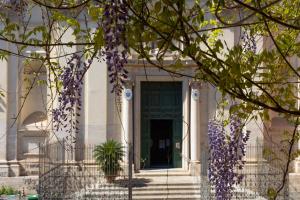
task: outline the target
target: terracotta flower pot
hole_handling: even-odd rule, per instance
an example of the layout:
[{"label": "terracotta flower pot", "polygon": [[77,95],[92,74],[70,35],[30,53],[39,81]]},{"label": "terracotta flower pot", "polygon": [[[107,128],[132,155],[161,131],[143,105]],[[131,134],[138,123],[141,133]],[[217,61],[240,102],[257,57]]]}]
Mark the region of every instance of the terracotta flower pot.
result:
[{"label": "terracotta flower pot", "polygon": [[118,175],[109,175],[105,176],[107,182],[109,183],[113,183],[115,180],[117,176]]}]

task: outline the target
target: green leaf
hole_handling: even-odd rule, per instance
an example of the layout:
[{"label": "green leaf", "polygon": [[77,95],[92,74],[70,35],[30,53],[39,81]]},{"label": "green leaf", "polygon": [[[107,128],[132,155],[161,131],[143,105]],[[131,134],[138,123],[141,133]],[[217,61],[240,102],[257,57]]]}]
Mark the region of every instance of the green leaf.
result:
[{"label": "green leaf", "polygon": [[160,12],[161,8],[161,1],[157,1],[155,4],[154,9],[155,7],[155,12],[158,13]]}]

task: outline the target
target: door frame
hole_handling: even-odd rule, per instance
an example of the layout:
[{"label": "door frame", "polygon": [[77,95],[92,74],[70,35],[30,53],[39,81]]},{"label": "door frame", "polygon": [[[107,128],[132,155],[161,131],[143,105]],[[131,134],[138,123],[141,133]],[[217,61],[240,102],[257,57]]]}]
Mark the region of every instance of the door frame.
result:
[{"label": "door frame", "polygon": [[189,119],[189,78],[184,77],[180,78],[174,78],[169,75],[157,76],[147,76],[135,76],[134,103],[134,147],[134,157],[135,169],[138,170],[140,169],[141,149],[141,106],[141,82],[145,81],[156,82],[171,82],[173,81],[182,82],[182,113],[183,117],[182,128],[182,167],[184,170],[188,170],[189,146],[189,129],[188,125]]}]

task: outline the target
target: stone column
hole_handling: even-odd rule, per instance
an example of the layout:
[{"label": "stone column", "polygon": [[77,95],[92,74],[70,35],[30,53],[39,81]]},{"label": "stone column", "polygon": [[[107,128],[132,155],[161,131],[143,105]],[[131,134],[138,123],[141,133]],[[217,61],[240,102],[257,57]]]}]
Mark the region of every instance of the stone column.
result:
[{"label": "stone column", "polygon": [[[8,111],[7,106],[8,108],[8,101],[7,97],[8,95],[7,91],[8,87],[8,68],[9,70],[8,62],[4,59],[0,61],[0,90],[4,93],[5,97],[0,95],[0,147],[1,145],[0,154],[0,177],[6,177],[9,175],[9,171],[7,163],[7,136],[8,122],[7,124],[8,117],[7,115]],[[7,45],[8,46],[6,42],[1,41],[0,44],[3,48],[7,48]]]},{"label": "stone column", "polygon": [[192,175],[200,175],[200,123],[200,93],[201,83],[199,82],[194,81],[190,83],[191,90],[190,105],[190,142],[191,156],[190,167],[190,171]]},{"label": "stone column", "polygon": [[[19,68],[21,63],[19,58],[11,54],[8,59],[9,68],[8,69],[8,74],[7,99],[9,103],[7,105],[8,128],[7,137],[7,159],[9,163],[10,169],[9,176],[20,176],[20,167],[18,161],[17,155],[18,149],[18,144],[17,135],[19,119],[18,113],[20,112],[19,103],[19,85],[18,87],[19,79]],[[11,45],[10,50],[17,53],[15,45]]]},{"label": "stone column", "polygon": [[127,81],[124,86],[124,88],[122,94],[122,123],[121,132],[122,132],[121,136],[122,138],[121,139],[122,143],[125,148],[126,153],[125,154],[125,162],[128,162],[129,158],[129,147],[132,146],[132,137],[133,125],[132,127],[133,121],[132,105],[133,97],[133,93],[132,88],[133,84],[131,81]]}]

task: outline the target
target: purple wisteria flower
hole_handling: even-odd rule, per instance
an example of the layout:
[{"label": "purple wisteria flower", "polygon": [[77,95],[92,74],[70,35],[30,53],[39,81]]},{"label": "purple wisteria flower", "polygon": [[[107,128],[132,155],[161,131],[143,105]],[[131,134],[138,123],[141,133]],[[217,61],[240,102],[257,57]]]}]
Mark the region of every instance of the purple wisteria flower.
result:
[{"label": "purple wisteria flower", "polygon": [[58,107],[52,110],[54,127],[56,131],[61,130],[59,131],[64,131],[69,134],[66,139],[71,139],[72,142],[76,141],[76,134],[79,130],[78,125],[79,121],[75,117],[80,116],[80,112],[82,105],[82,90],[84,74],[92,63],[92,60],[88,60],[87,62],[82,62],[81,57],[77,54],[73,54],[67,63],[67,66],[63,70],[59,77],[58,77],[62,87],[59,94],[58,101]]},{"label": "purple wisteria flower", "polygon": [[28,5],[26,1],[24,0],[4,0],[0,1],[0,7],[3,8],[7,8],[12,10],[18,13],[21,13],[27,6]]},{"label": "purple wisteria flower", "polygon": [[242,125],[239,119],[235,116],[232,116],[230,124],[230,133],[226,134],[225,128],[222,122],[215,120],[211,120],[208,127],[209,147],[210,155],[209,160],[209,164],[208,177],[210,182],[214,185],[215,191],[215,196],[217,200],[228,200],[232,198],[233,186],[240,183],[242,180],[243,176],[237,173],[236,169],[242,170],[245,163],[246,162],[242,160],[245,155],[245,145],[249,138],[249,133],[244,134],[242,130]]},{"label": "purple wisteria flower", "polygon": [[112,93],[113,92],[117,93],[115,94],[120,94],[122,90],[124,81],[127,77],[128,71],[123,67],[127,63],[128,43],[125,36],[126,25],[128,18],[128,12],[127,7],[124,0],[109,0],[104,2],[104,19],[103,23],[105,46],[105,50],[106,60],[108,67],[110,81],[113,85]]}]

